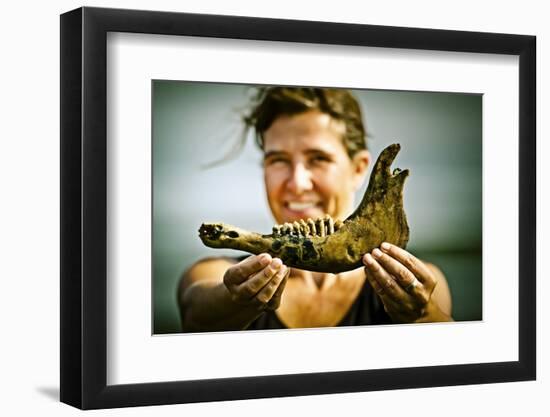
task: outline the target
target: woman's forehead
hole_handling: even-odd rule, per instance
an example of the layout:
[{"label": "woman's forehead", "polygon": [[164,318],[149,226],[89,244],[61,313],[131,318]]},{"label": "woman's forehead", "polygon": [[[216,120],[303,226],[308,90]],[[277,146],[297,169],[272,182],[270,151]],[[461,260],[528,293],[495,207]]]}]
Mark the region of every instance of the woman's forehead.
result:
[{"label": "woman's forehead", "polygon": [[316,111],[308,112],[290,116],[281,116],[275,120],[268,130],[264,134],[264,152],[280,150],[283,151],[288,149],[293,150],[313,150],[315,149],[329,151],[339,149],[343,147],[343,143],[342,138],[345,131],[345,127],[343,123],[332,118],[330,115]]},{"label": "woman's forehead", "polygon": [[328,114],[315,110],[309,111],[292,115],[281,115],[275,119],[271,125],[264,133],[264,135],[277,136],[281,135],[285,136],[289,134],[304,135],[325,132],[330,132],[334,134],[343,134],[345,131],[345,124],[341,121],[335,119]]}]

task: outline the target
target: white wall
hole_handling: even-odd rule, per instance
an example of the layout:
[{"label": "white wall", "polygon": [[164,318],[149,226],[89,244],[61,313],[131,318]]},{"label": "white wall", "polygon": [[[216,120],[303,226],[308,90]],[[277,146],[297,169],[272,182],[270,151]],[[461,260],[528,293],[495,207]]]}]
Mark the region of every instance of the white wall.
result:
[{"label": "white wall", "polygon": [[[76,410],[57,402],[58,391],[59,307],[59,221],[59,143],[59,14],[82,5],[78,2],[66,0],[52,4],[44,2],[10,2],[3,5],[1,32],[1,133],[0,170],[2,202],[0,206],[1,266],[2,287],[0,301],[2,340],[0,351],[1,410],[3,415],[17,415],[37,412],[48,415],[76,415]],[[550,408],[544,394],[550,390],[550,368],[545,353],[549,351],[549,329],[540,325],[550,318],[550,304],[541,302],[550,289],[542,257],[550,248],[548,236],[550,221],[539,214],[550,210],[547,174],[540,169],[540,163],[550,157],[550,146],[541,139],[548,135],[548,122],[542,120],[550,92],[544,72],[548,73],[550,30],[544,10],[544,2],[463,1],[450,3],[434,1],[371,2],[341,1],[307,7],[306,2],[290,1],[266,2],[235,0],[228,2],[211,0],[191,1],[89,1],[85,5],[236,15],[242,15],[464,30],[532,34],[538,37],[538,57],[539,217],[538,355],[538,381],[534,382],[277,399],[101,411],[98,415],[182,415],[277,415],[305,411],[327,416],[341,413],[345,410],[390,415],[402,413],[412,416],[434,416],[444,412],[446,416],[462,416],[468,413],[497,415],[510,414],[541,415]]]}]

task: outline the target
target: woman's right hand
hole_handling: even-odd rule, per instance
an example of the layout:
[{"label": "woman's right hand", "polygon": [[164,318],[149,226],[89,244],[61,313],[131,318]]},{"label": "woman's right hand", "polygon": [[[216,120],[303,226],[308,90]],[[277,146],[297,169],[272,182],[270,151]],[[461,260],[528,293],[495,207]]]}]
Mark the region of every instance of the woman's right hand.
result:
[{"label": "woman's right hand", "polygon": [[261,310],[274,310],[279,307],[283,291],[291,269],[284,265],[280,258],[272,258],[267,252],[259,255],[251,256],[236,264],[228,268],[223,277],[223,282],[230,294],[233,302],[243,306],[254,306]]}]

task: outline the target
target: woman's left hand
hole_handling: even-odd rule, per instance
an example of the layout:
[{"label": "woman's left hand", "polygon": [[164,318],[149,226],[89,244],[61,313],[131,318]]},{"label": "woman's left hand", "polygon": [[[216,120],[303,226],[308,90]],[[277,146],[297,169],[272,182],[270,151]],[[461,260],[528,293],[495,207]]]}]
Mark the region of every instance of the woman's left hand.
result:
[{"label": "woman's left hand", "polygon": [[423,262],[405,250],[394,245],[384,242],[379,249],[375,249],[370,253],[364,254],[363,261],[367,278],[383,303],[386,311],[394,322],[402,323],[423,322],[448,321],[453,319],[443,313],[432,296],[437,283],[437,279],[431,269]]}]

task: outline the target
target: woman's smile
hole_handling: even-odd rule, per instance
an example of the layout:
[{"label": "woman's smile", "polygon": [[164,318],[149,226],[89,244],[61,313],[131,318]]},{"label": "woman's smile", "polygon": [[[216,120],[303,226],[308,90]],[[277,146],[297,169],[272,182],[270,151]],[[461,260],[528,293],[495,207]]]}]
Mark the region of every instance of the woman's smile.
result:
[{"label": "woman's smile", "polygon": [[283,203],[285,215],[284,217],[288,219],[289,222],[301,219],[321,217],[324,213],[323,207],[322,203],[313,201],[286,201]]}]

